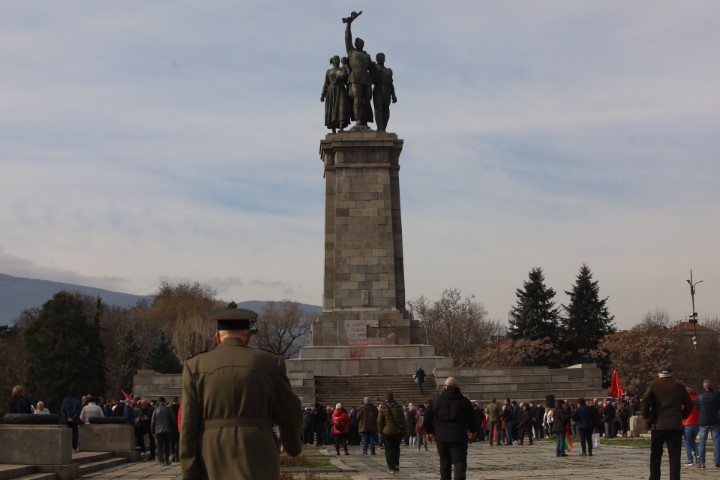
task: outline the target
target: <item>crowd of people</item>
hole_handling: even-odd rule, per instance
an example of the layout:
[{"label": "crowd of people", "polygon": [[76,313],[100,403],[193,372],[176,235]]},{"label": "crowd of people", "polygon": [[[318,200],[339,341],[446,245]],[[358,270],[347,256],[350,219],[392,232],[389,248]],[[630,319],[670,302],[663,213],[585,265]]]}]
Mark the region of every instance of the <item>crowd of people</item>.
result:
[{"label": "crowd of people", "polygon": [[[711,435],[714,446],[714,467],[720,469],[720,393],[715,392],[711,380],[705,380],[702,393],[696,395],[694,391],[671,379],[671,369],[663,365],[659,380],[651,383],[641,402],[639,398],[557,400],[553,406],[534,401],[518,403],[506,397],[501,404],[494,398],[484,406],[463,396],[455,379],[448,376],[440,393],[421,404],[398,404],[390,391],[377,406],[366,396],[361,405],[345,407],[341,402],[329,407],[318,404],[303,409],[301,440],[306,445],[333,446],[337,455],[350,455],[349,445],[359,447],[363,455],[375,455],[378,450],[384,453],[389,473],[399,472],[401,444],[421,453],[434,443],[439,456],[442,479],[448,478],[454,466],[457,478],[464,478],[468,445],[479,441],[492,446],[532,445],[535,439],[555,437],[557,457],[567,456],[566,435],[579,435],[582,456],[591,456],[600,436],[608,438],[628,435],[630,417],[640,414],[648,420],[652,435],[651,472],[656,476],[664,442],[671,460],[671,478],[678,478],[675,474],[679,466],[680,446],[684,436],[687,459],[686,466],[705,468],[707,438]],[[93,417],[121,417],[134,428],[137,451],[150,453],[149,459],[168,465],[179,460],[179,440],[181,407],[177,397],[167,403],[163,397],[156,399],[127,396],[125,400],[108,400],[90,395],[79,398],[73,393],[62,399],[59,414],[62,423],[73,429],[72,448],[79,451],[78,426],[92,422]],[[15,386],[9,404],[10,413],[50,414],[43,401],[33,405],[26,399],[23,386]],[[682,428],[675,428],[677,422],[682,422]]]},{"label": "crowd of people", "polygon": [[[136,450],[142,453],[150,452],[149,460],[157,460],[166,466],[178,461],[180,405],[178,397],[174,397],[171,403],[167,403],[164,397],[153,399],[129,396],[125,399],[104,400],[102,396],[86,395],[79,398],[74,392],[62,399],[58,413],[61,422],[72,429],[72,449],[77,453],[80,449],[79,425],[93,423],[92,418],[103,417],[122,417],[126,423],[134,428],[136,444]],[[23,386],[14,386],[9,404],[9,413],[22,414],[50,414],[43,401],[39,401],[34,406],[26,399]]]}]

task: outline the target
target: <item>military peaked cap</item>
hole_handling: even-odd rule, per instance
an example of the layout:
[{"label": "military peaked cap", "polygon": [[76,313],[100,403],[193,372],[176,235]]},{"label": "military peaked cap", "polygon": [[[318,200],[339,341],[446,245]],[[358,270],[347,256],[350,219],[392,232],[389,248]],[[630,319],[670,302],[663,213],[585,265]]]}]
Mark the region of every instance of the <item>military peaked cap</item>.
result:
[{"label": "military peaked cap", "polygon": [[239,308],[233,303],[226,308],[212,313],[208,316],[208,320],[217,321],[217,330],[247,330],[256,331],[255,323],[258,317],[257,313],[248,309]]}]

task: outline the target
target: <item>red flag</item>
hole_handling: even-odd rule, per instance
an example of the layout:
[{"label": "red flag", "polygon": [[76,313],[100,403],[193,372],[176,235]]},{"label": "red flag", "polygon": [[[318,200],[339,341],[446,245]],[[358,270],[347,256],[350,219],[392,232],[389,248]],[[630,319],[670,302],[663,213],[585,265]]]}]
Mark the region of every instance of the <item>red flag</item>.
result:
[{"label": "red flag", "polygon": [[611,384],[609,392],[611,397],[618,398],[622,396],[623,392],[623,387],[621,382],[619,376],[617,369],[615,369],[613,375]]},{"label": "red flag", "polygon": [[124,396],[126,400],[131,401],[133,400],[132,396],[127,393],[123,390],[121,388],[121,391]]},{"label": "red flag", "polygon": [[574,450],[574,446],[572,440],[572,438],[570,432],[570,427],[569,424],[566,428],[565,441],[565,446],[564,444],[565,449],[572,452]]}]

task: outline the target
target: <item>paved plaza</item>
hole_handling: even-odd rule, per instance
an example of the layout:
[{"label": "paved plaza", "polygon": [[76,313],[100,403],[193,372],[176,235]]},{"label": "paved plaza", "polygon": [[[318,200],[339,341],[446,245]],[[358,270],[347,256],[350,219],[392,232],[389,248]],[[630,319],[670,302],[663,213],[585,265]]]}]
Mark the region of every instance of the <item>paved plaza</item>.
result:
[{"label": "paved plaza", "polygon": [[[582,457],[577,451],[571,452],[567,458],[555,457],[554,441],[542,440],[533,445],[492,447],[485,444],[471,444],[469,448],[468,469],[467,476],[468,480],[552,479],[557,480],[578,478],[604,480],[641,479],[648,478],[649,448],[641,448],[614,446],[611,441],[595,450],[593,457]],[[359,447],[350,447],[350,455],[335,456],[334,447],[324,447],[319,450],[331,458],[332,463],[339,467],[343,474],[355,480],[404,479],[435,479],[439,477],[437,452],[433,450],[418,452],[416,448],[402,447],[400,471],[393,474],[388,473],[381,449],[375,456],[363,456]],[[140,479],[181,480],[180,469],[176,463],[169,467],[160,466],[155,460],[133,463],[83,476],[97,480],[135,480]],[[696,467],[682,467],[682,478],[689,479],[720,478],[720,470],[713,468],[711,451],[707,470],[701,470]],[[665,455],[661,474],[665,479],[669,478],[669,469]],[[320,480],[325,475],[316,475]]]}]

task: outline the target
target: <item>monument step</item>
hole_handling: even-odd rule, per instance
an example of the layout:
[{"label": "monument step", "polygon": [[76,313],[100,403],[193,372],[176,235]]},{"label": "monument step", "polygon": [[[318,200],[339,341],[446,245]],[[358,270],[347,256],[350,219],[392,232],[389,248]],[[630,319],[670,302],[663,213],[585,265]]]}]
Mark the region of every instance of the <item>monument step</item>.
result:
[{"label": "monument step", "polygon": [[116,457],[112,457],[105,459],[101,460],[83,464],[80,465],[80,475],[82,476],[113,467],[127,463],[129,462],[126,458]]},{"label": "monument step", "polygon": [[81,448],[81,451],[73,453],[72,462],[82,465],[100,461],[108,459],[113,458],[113,454],[110,452],[83,452]]},{"label": "monument step", "polygon": [[373,403],[377,404],[384,401],[385,393],[393,392],[395,399],[398,403],[406,404],[410,402],[417,404],[426,402],[435,392],[435,379],[432,374],[426,376],[424,385],[426,386],[424,394],[420,394],[419,388],[410,375],[344,376],[316,377],[316,401],[322,405],[333,406],[338,402],[347,407],[360,406],[364,397],[369,397]]},{"label": "monument step", "polygon": [[32,466],[3,464],[4,465],[0,465],[0,480],[34,478],[35,475],[51,475],[46,477],[37,477],[39,478],[56,479],[55,474],[38,474],[36,467]]},{"label": "monument step", "polygon": [[1,479],[26,480],[57,480],[57,475],[54,473],[31,473],[31,474],[19,476],[0,476]]}]

